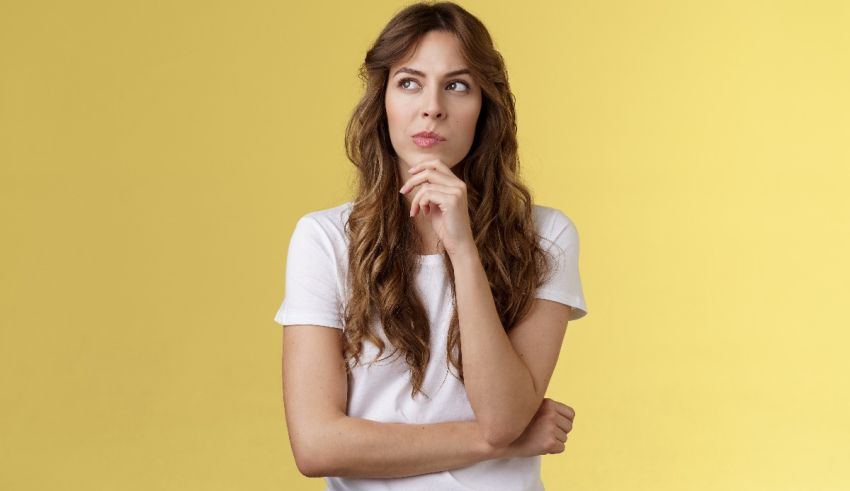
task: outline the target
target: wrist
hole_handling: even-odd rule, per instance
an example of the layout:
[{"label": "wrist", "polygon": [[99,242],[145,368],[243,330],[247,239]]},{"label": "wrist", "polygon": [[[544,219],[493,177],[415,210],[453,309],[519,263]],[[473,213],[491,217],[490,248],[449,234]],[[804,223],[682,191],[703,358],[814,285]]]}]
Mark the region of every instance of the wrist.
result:
[{"label": "wrist", "polygon": [[485,442],[488,448],[488,459],[499,459],[510,458],[514,456],[513,452],[513,448],[509,445],[505,446],[494,446],[491,444]]},{"label": "wrist", "polygon": [[450,252],[449,256],[453,265],[456,265],[468,263],[481,260],[477,248],[473,243],[460,248],[454,252]]}]

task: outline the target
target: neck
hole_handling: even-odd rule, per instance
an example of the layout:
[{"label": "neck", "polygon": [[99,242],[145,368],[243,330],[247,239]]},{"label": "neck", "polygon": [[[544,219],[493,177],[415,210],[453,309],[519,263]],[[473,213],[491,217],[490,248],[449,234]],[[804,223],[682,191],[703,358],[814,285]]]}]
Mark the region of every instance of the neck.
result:
[{"label": "neck", "polygon": [[417,253],[425,255],[438,254],[442,253],[443,249],[439,242],[439,238],[432,228],[429,217],[420,212],[416,217],[408,218],[414,222],[413,225],[418,239],[419,245]]}]

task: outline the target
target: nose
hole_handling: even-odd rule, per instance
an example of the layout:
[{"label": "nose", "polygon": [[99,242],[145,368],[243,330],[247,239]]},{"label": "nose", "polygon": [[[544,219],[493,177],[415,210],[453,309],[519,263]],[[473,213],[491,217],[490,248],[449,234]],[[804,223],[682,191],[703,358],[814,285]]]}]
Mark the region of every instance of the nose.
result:
[{"label": "nose", "polygon": [[444,119],[446,116],[446,110],[443,102],[441,98],[442,96],[440,89],[436,88],[429,92],[424,101],[423,116],[425,118]]}]

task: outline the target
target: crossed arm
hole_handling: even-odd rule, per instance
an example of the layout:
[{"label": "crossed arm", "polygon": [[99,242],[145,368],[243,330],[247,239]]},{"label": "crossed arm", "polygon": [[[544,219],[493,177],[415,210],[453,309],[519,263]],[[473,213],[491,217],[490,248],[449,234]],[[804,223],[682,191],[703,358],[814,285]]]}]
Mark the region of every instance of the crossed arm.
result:
[{"label": "crossed arm", "polygon": [[[535,299],[530,313],[506,334],[501,324],[485,273],[476,251],[475,255],[453,258],[466,390],[477,420],[472,421],[425,424],[385,423],[346,416],[347,380],[342,352],[342,330],[306,325],[291,325],[284,328],[283,351],[283,386],[285,413],[291,446],[299,471],[309,477],[330,476],[369,478],[397,478],[464,467],[486,460],[511,456],[509,444],[520,436],[540,406],[556,363],[566,327],[570,308],[560,303]],[[309,379],[299,376],[310,372]]]},{"label": "crossed arm", "polygon": [[470,403],[483,432],[486,441],[495,446],[504,446],[518,438],[529,423],[543,400],[559,356],[569,317],[571,307],[557,302],[535,298],[529,313],[506,333],[499,317],[484,269],[477,250],[472,248],[451,257],[454,270],[465,387]]},{"label": "crossed arm", "polygon": [[[368,478],[390,478],[417,475],[467,466],[485,460],[507,456],[507,448],[490,445],[484,438],[476,421],[423,424],[384,423],[346,416],[347,380],[341,355],[341,330],[307,325],[285,326],[283,345],[283,387],[285,412],[290,441],[299,471],[308,477],[337,476]],[[309,380],[298,375],[309,372]]]}]

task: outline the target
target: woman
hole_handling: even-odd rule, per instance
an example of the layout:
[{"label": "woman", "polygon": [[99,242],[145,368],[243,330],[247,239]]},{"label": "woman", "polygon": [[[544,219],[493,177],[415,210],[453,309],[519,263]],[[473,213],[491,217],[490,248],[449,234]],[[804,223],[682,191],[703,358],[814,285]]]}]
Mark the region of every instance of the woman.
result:
[{"label": "woman", "polygon": [[532,204],[528,189],[519,181],[514,103],[503,61],[481,21],[453,3],[417,4],[403,9],[388,23],[366,56],[360,75],[367,88],[347,127],[346,149],[359,174],[356,199],[333,208],[307,213],[298,221],[288,249],[285,298],[274,320],[286,327],[283,345],[284,404],[290,441],[299,471],[308,476],[325,476],[330,490],[540,490],[540,454],[562,452],[575,415],[571,407],[544,397],[568,323],[587,314],[578,269],[578,235],[572,221],[557,209]]}]

